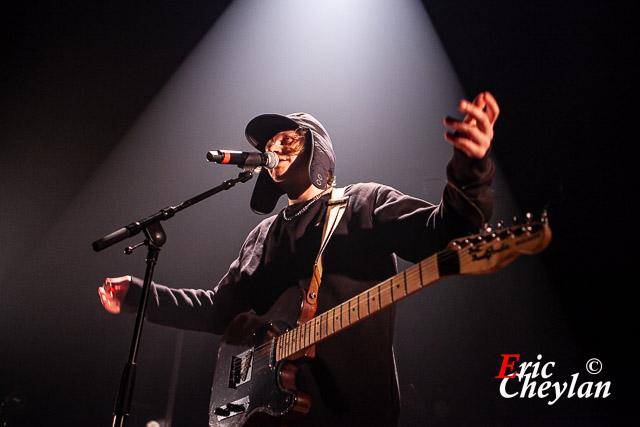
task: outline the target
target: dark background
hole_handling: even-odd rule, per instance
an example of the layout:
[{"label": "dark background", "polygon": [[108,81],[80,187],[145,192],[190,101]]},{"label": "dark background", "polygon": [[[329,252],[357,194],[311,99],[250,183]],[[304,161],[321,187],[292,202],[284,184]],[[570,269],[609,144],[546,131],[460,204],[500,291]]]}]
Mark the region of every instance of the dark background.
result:
[{"label": "dark background", "polygon": [[[422,1],[467,94],[489,89],[499,100],[502,112],[497,129],[501,143],[492,149],[521,212],[548,210],[554,235],[551,245],[539,256],[558,302],[571,356],[577,360],[599,357],[612,384],[613,394],[608,401],[567,401],[552,408],[526,401],[506,401],[502,412],[482,407],[482,400],[470,406],[454,404],[467,398],[434,386],[427,391],[422,415],[433,424],[469,423],[504,425],[579,421],[583,425],[609,425],[632,419],[631,390],[637,380],[631,343],[637,338],[632,267],[636,261],[637,153],[636,67],[637,45],[633,40],[637,15],[620,2]],[[1,219],[3,223],[0,300],[3,322],[0,326],[0,383],[6,396],[20,397],[7,411],[20,412],[9,425],[103,425],[108,423],[119,379],[111,376],[126,359],[126,349],[83,350],[89,340],[96,349],[95,335],[86,335],[78,323],[66,325],[53,335],[45,318],[33,321],[37,314],[12,302],[14,292],[37,293],[69,300],[74,295],[46,271],[38,272],[36,283],[21,283],[16,273],[44,255],[38,249],[39,243],[90,176],[230,2],[195,1],[181,2],[156,1],[139,3],[23,2],[19,5],[4,3],[0,20],[2,35],[0,71],[3,183],[11,183],[11,198],[3,197]],[[139,380],[144,390],[169,389],[162,398],[137,396],[133,412],[153,414],[156,407],[166,408],[175,396],[174,420],[189,420],[189,401],[208,401],[208,386],[190,387],[178,366],[209,362],[201,368],[203,377],[210,375],[215,338],[210,339],[210,348],[179,354],[196,338],[188,333],[171,336],[176,351],[149,350]],[[93,378],[74,378],[75,366],[100,357],[110,369],[92,370]],[[130,329],[130,321],[118,319],[113,329]],[[168,379],[152,376],[153,369],[172,372]],[[149,327],[149,337],[162,336],[166,332]],[[532,337],[532,360],[540,337]],[[498,365],[498,353],[483,356]],[[39,158],[37,171],[28,167],[33,158]],[[451,412],[436,410],[444,400]],[[518,348],[503,348],[504,353],[520,353]],[[452,382],[465,383],[452,372]],[[570,365],[570,374],[582,365]],[[553,347],[563,340],[552,339]]]}]

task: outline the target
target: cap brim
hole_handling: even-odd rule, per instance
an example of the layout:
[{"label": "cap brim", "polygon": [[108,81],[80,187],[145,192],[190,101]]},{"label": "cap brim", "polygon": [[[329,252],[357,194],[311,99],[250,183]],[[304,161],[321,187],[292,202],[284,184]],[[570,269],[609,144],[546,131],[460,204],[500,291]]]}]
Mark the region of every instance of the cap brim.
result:
[{"label": "cap brim", "polygon": [[250,207],[254,213],[262,215],[271,213],[275,208],[278,201],[284,192],[270,177],[267,170],[263,169],[258,176],[250,201]]},{"label": "cap brim", "polygon": [[285,116],[276,114],[263,114],[252,119],[247,125],[245,131],[245,135],[248,141],[258,150],[264,152],[266,144],[273,136],[282,131],[293,130],[297,129],[299,126],[295,121]]}]

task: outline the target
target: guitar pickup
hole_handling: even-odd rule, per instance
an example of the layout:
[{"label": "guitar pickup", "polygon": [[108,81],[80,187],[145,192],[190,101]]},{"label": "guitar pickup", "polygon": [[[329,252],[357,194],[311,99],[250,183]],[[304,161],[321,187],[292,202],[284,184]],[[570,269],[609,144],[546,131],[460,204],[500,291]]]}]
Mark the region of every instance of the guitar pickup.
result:
[{"label": "guitar pickup", "polygon": [[229,379],[229,387],[234,389],[243,384],[251,380],[253,354],[253,350],[248,350],[231,358],[231,365]]}]

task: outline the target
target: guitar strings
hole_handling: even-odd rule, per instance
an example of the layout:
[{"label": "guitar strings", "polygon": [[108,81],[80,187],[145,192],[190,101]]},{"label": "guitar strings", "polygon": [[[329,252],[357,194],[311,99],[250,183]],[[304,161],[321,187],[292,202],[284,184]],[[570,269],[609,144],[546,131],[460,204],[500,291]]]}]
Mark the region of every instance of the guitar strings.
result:
[{"label": "guitar strings", "polygon": [[[383,309],[416,291],[421,289],[432,283],[439,278],[437,264],[422,270],[423,264],[434,258],[432,256],[410,267],[404,272],[384,281],[372,288],[378,288],[379,300],[387,299],[392,302],[384,305],[379,301],[379,309]],[[307,347],[298,344],[305,339],[296,337],[296,331],[300,332],[301,329],[309,330],[312,326],[311,322],[315,322],[320,317],[324,316],[328,319],[334,319],[334,315],[329,316],[329,313],[340,313],[340,328],[333,327],[333,334],[362,320],[359,312],[356,320],[351,322],[348,315],[342,317],[342,312],[352,304],[359,306],[358,302],[361,294],[368,304],[371,300],[368,293],[372,290],[368,290],[360,294],[298,326],[256,347],[257,356],[254,352],[254,366],[263,364],[268,365],[265,361],[271,359],[271,351],[265,355],[263,350],[268,347],[277,346],[280,339],[288,339],[289,349],[283,350],[283,355],[281,360]],[[404,280],[405,289],[400,298],[394,299],[392,283],[393,279],[403,275],[408,279]],[[430,277],[435,276],[434,280],[430,280],[426,283],[420,283],[420,286],[410,293],[406,288],[406,283],[409,279],[422,281],[420,275]],[[317,332],[309,338],[309,346],[331,335]],[[458,255],[457,251],[442,254],[442,259],[446,260]],[[320,329],[329,328],[320,320]],[[347,323],[345,326],[343,317],[347,317]],[[315,335],[320,335],[320,340],[316,340]],[[388,281],[389,285],[383,288]],[[366,318],[370,313],[365,313]],[[279,345],[285,345],[283,341]]]},{"label": "guitar strings", "polygon": [[[315,335],[320,335],[321,340],[332,334],[325,334],[321,331],[324,329],[328,332],[328,326],[324,324],[330,319],[335,319],[335,313],[339,313],[340,323],[339,327],[333,326],[333,333],[350,326],[362,319],[359,312],[357,318],[354,322],[349,320],[349,316],[342,316],[343,312],[352,305],[357,305],[359,310],[359,299],[363,298],[367,303],[371,303],[371,298],[368,294],[372,289],[377,288],[379,300],[387,300],[391,303],[382,305],[378,302],[379,309],[383,309],[416,291],[430,284],[439,277],[437,271],[437,264],[431,262],[432,266],[424,268],[427,261],[433,260],[437,254],[410,267],[404,272],[384,281],[372,288],[317,316],[305,323],[280,335],[277,339],[288,339],[288,345],[290,348],[284,351],[284,358],[303,349],[307,346],[301,347],[299,343],[305,339],[296,338],[296,330],[303,329],[307,331],[313,327],[311,322],[316,322],[318,318],[324,316],[326,320],[320,322],[320,331],[310,337],[310,345],[318,342]],[[406,289],[402,293],[399,298],[393,299],[392,280],[404,276],[408,279],[403,282],[411,281],[422,281],[420,275],[428,277],[435,276],[433,280],[429,280],[428,283],[421,283],[419,287],[410,292]],[[459,254],[456,251],[443,253],[442,258],[444,261]],[[267,345],[272,345],[270,341],[259,346],[260,349]],[[364,313],[366,318],[370,313]]]},{"label": "guitar strings", "polygon": [[[272,349],[265,355],[264,349],[275,346],[276,353],[278,353],[277,345],[289,347],[280,351],[282,355],[280,358],[276,357],[276,362],[298,352],[336,333],[367,317],[371,314],[369,306],[372,300],[369,294],[373,289],[377,289],[378,302],[377,309],[382,309],[425,287],[441,278],[438,271],[438,264],[436,260],[443,262],[457,257],[460,263],[468,262],[474,255],[469,250],[457,250],[446,250],[435,254],[415,264],[404,271],[357,295],[335,307],[324,312],[310,320],[262,344],[255,347],[254,362],[258,363],[271,358]],[[400,294],[394,297],[393,289],[394,279],[403,282],[404,288]],[[357,318],[353,321],[350,320],[350,315],[344,316],[345,308],[348,314],[350,305],[358,306]],[[321,329],[310,336],[308,345],[304,345],[307,334],[313,327],[312,322],[318,322]],[[361,316],[359,302],[361,298],[367,303],[367,311]],[[407,282],[420,281],[420,287],[409,290]],[[331,333],[327,324],[330,320],[334,321]],[[340,325],[336,328],[335,319],[340,317]],[[531,227],[524,230],[527,234],[532,232]],[[392,302],[382,305],[383,299]],[[422,277],[428,278],[427,282],[423,283]],[[470,240],[476,236],[469,236]],[[287,339],[287,343],[281,341]],[[468,244],[473,246],[472,241]]]},{"label": "guitar strings", "polygon": [[[294,329],[288,331],[276,338],[287,339],[289,348],[283,351],[284,355],[283,358],[300,351],[308,346],[300,346],[300,342],[304,342],[304,338],[296,336],[298,329],[303,329],[306,331],[314,327],[311,322],[316,322],[319,317],[320,330],[311,336],[309,346],[367,317],[370,313],[369,304],[372,300],[369,294],[374,288],[379,289],[373,299],[374,301],[376,296],[381,300],[390,300],[388,304],[383,304],[379,301],[377,305],[378,309],[383,309],[397,301],[433,282],[435,280],[430,280],[425,284],[421,283],[419,287],[410,292],[405,290],[400,298],[393,299],[393,292],[392,281],[403,276],[411,280],[421,280],[420,275],[437,279],[437,265],[425,268],[426,261],[432,261],[428,264],[433,264],[433,256],[410,267],[404,272],[397,275],[389,279],[329,310],[324,312]],[[363,313],[364,317],[358,312],[357,320],[351,321],[348,315],[343,317],[343,312],[347,311],[351,305],[357,305],[359,310],[359,302],[361,299],[367,302],[367,313]],[[338,316],[340,320],[337,328],[334,322],[332,329],[333,332],[329,333],[328,321],[336,319]],[[453,256],[450,253],[446,256]],[[315,338],[319,335],[319,339]]]}]

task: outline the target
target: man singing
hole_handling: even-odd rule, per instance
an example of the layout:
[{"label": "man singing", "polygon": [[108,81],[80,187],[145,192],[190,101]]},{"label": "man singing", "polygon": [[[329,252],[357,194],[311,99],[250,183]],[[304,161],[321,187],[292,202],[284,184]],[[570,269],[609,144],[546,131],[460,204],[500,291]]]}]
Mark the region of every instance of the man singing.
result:
[{"label": "man singing", "polygon": [[[285,115],[271,114],[260,115],[249,122],[245,132],[248,140],[257,150],[274,152],[280,161],[275,168],[260,171],[251,200],[251,208],[256,213],[267,214],[273,211],[281,195],[286,194],[289,204],[277,214],[264,219],[247,237],[237,258],[214,289],[176,288],[153,284],[146,316],[149,321],[178,328],[222,334],[238,313],[253,311],[260,316],[270,310],[284,292],[293,287],[308,290],[321,243],[328,205],[334,190],[334,153],[328,132],[318,120],[305,112]],[[317,315],[363,292],[397,273],[396,256],[415,263],[444,248],[450,240],[476,231],[490,218],[492,211],[491,185],[494,174],[494,165],[488,154],[499,109],[497,102],[489,92],[482,92],[472,102],[461,100],[459,110],[466,116],[460,121],[445,117],[445,139],[454,146],[452,159],[447,166],[447,181],[440,204],[433,204],[401,193],[391,187],[375,183],[358,183],[343,187],[347,206],[323,253],[321,284],[317,291]],[[312,396],[310,410],[298,423],[302,425],[335,426],[391,426],[397,424],[400,402],[392,344],[393,340],[395,309],[392,305],[317,344],[314,357],[307,360],[296,376],[297,388]],[[102,305],[111,313],[136,312],[142,282],[138,277],[107,278],[99,290]],[[292,306],[289,311],[297,313],[300,306]],[[281,425],[295,425],[281,420]]]}]

